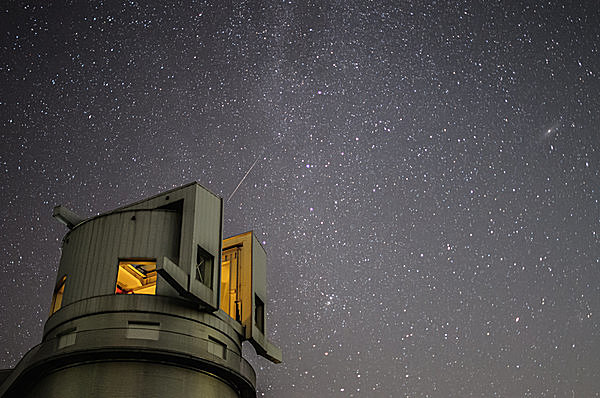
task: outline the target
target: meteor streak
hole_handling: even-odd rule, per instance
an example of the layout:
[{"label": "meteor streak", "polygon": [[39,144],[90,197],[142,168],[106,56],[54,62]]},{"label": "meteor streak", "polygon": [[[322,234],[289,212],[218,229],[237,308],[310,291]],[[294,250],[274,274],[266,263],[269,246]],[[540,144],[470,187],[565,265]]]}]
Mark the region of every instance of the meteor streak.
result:
[{"label": "meteor streak", "polygon": [[231,198],[232,198],[243,182],[260,159],[261,155],[262,157],[262,151],[261,153],[253,163],[242,178],[236,187],[227,200],[227,202],[229,202]]}]

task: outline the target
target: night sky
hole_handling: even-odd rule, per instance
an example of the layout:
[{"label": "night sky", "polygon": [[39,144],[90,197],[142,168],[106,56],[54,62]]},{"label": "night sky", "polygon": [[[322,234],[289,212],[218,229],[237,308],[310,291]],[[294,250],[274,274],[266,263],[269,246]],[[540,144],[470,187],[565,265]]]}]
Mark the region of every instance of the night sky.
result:
[{"label": "night sky", "polygon": [[51,217],[53,207],[61,203],[86,218],[195,180],[225,199],[225,237],[253,229],[268,252],[268,323],[270,338],[284,350],[284,364],[273,365],[245,346],[246,357],[256,366],[259,397],[600,397],[600,3],[592,1],[553,2],[479,1],[347,1],[332,2],[296,1],[253,2],[108,3],[32,4],[10,1],[0,6],[0,161],[1,167],[0,368],[11,367],[40,340],[48,314],[65,227]]}]

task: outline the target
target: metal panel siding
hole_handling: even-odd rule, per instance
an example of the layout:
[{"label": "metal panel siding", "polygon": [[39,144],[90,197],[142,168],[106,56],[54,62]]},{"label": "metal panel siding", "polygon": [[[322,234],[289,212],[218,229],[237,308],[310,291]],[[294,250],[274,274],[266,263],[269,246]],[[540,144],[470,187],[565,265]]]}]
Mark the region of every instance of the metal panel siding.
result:
[{"label": "metal panel siding", "polygon": [[72,233],[67,238],[67,240],[63,246],[61,261],[61,274],[67,276],[62,305],[62,307],[76,300],[75,292],[77,292],[77,282],[73,270],[77,255],[79,251],[76,242],[77,242]]},{"label": "metal panel siding", "polygon": [[138,220],[137,216],[136,219],[128,221],[124,219],[122,223],[129,223],[131,228],[129,230],[131,234],[130,246],[128,248],[127,257],[133,258],[146,257],[150,256],[145,250],[145,236],[144,232],[148,233],[145,217],[140,216]]},{"label": "metal panel siding", "polygon": [[96,238],[99,244],[92,263],[97,275],[94,279],[92,290],[95,295],[110,294],[114,293],[114,283],[111,287],[107,281],[112,280],[114,274],[116,278],[116,262],[113,260],[115,251],[111,236],[115,234],[116,228],[110,228],[110,221],[107,217],[103,222],[99,229],[96,232]]},{"label": "metal panel siding", "polygon": [[124,207],[120,210],[128,210],[155,209],[178,201],[183,200],[184,204],[183,213],[180,217],[179,222],[176,223],[178,234],[178,246],[176,252],[171,259],[188,272],[188,264],[191,264],[193,246],[191,243],[193,228],[194,194],[197,184],[193,183],[177,189],[161,194],[149,199]]},{"label": "metal panel siding", "polygon": [[[222,199],[212,194],[200,186],[196,186],[195,193],[193,220],[194,222],[192,240],[192,255],[196,254],[196,245],[199,245],[213,256],[214,260],[213,279],[213,290],[209,289],[201,283],[195,283],[198,290],[194,290],[194,293],[199,295],[202,300],[216,309],[219,304],[219,280],[222,233]],[[193,275],[195,263],[194,262],[195,258],[193,256],[190,263],[188,263],[186,271],[191,275]]]},{"label": "metal panel siding", "polygon": [[167,257],[169,257],[173,262],[174,260],[177,264],[179,260],[179,249],[181,237],[181,214],[175,214],[174,216],[167,219],[165,219],[165,230],[173,231],[173,239],[167,242],[166,240],[160,240],[163,242],[164,246],[163,250],[168,253]]},{"label": "metal panel siding", "polygon": [[153,252],[165,252],[162,250],[163,246],[160,238],[163,234],[160,232],[164,231],[167,226],[165,222],[165,217],[157,217],[158,213],[152,212],[150,215],[148,222],[148,230],[146,242],[147,248],[148,253],[152,249]]},{"label": "metal panel siding", "polygon": [[[148,253],[148,249],[157,250],[157,245],[170,252],[171,245],[178,241],[179,247],[175,254],[169,254],[168,257],[177,264],[188,275],[195,274],[196,248],[198,244],[215,258],[213,277],[213,291],[201,283],[191,279],[187,287],[190,291],[208,304],[217,309],[219,297],[219,280],[222,230],[222,199],[196,183],[192,183],[185,186],[127,206],[101,217],[111,216],[117,212],[124,213],[135,211],[143,212],[149,210],[156,211],[160,208],[183,199],[183,207],[180,222],[173,221],[166,224],[170,226],[177,226],[177,234],[172,236],[173,242],[166,243],[160,236],[160,230],[164,227],[162,222],[156,223],[152,220],[136,220],[136,229],[132,232],[130,225],[123,229],[123,235],[118,252],[121,257],[152,257],[143,253]],[[152,232],[148,235],[144,235],[145,242],[136,238],[139,232],[137,228],[148,229]],[[150,225],[145,225],[145,221],[150,221]],[[131,246],[132,238],[135,246]],[[129,248],[129,252],[124,251]]]},{"label": "metal panel siding", "polygon": [[[45,377],[37,383],[27,397],[70,398],[88,397],[97,398],[116,395],[125,396],[141,396],[151,398],[174,396],[183,398],[200,396],[207,397],[235,398],[241,396],[226,383],[208,373],[202,373],[187,369],[158,363],[144,362],[115,362],[85,363],[62,369]],[[128,383],[115,384],[115,380],[128,380]],[[95,380],[93,384],[81,382],[85,380]]]},{"label": "metal panel siding", "polygon": [[[257,238],[252,233],[252,254],[253,258],[252,265],[253,263],[252,272],[252,291],[258,295],[263,302],[265,315],[264,324],[265,336],[267,329],[266,315],[267,303],[266,274],[266,253]],[[253,294],[252,299],[252,310],[254,315],[255,307],[255,299]],[[252,317],[252,324],[254,330],[256,323],[253,315]]]},{"label": "metal panel siding", "polygon": [[196,201],[196,211],[195,240],[201,245],[203,249],[216,256],[218,252],[218,232],[219,226],[214,216],[219,211],[216,211],[214,201],[207,200],[206,195],[202,191],[198,191]]},{"label": "metal panel siding", "polygon": [[67,251],[69,255],[65,263],[65,273],[67,277],[65,288],[65,293],[64,293],[62,306],[64,306],[79,299],[79,295],[77,293],[81,291],[80,281],[77,279],[76,272],[77,263],[79,262],[79,256],[82,251],[82,249],[78,243],[77,234],[75,233],[70,233],[68,245],[69,251],[65,246],[63,249],[63,257]]},{"label": "metal panel siding", "polygon": [[89,223],[82,226],[81,237],[77,236],[79,234],[75,234],[72,237],[72,242],[75,246],[77,251],[72,266],[72,273],[71,277],[73,278],[74,286],[73,296],[74,300],[79,300],[82,298],[87,296],[87,290],[84,284],[85,282],[85,276],[91,272],[87,259],[91,254],[91,249],[92,227]]},{"label": "metal panel siding", "polygon": [[[133,219],[128,220],[123,216],[127,213],[121,213],[122,220],[120,220],[123,225],[128,224],[128,231],[130,234],[130,238],[126,257],[135,258],[140,257],[139,254],[143,252],[142,243],[142,237],[140,233],[140,229],[143,230],[144,219],[142,217]],[[133,217],[129,213],[127,218]],[[134,218],[137,213],[134,213],[133,215]]]},{"label": "metal panel siding", "polygon": [[193,191],[186,190],[184,197],[183,215],[181,232],[180,255],[179,265],[188,275],[191,273],[193,265],[193,256],[194,248],[193,244],[194,238],[194,231],[195,219],[194,215],[195,203],[195,195],[193,195]]},{"label": "metal panel siding", "polygon": [[98,223],[88,223],[86,230],[88,231],[88,239],[86,243],[87,249],[87,255],[82,255],[82,262],[85,266],[86,271],[83,274],[78,272],[77,276],[80,281],[81,289],[80,291],[81,297],[90,297],[95,295],[91,287],[95,282],[99,275],[103,274],[97,270],[94,263],[95,256],[98,245],[96,238],[97,233],[96,229],[104,222],[101,218]]},{"label": "metal panel siding", "polygon": [[[165,256],[173,260],[177,258],[179,247],[177,247],[179,231],[179,224],[178,220],[179,216],[175,213],[171,213],[169,217],[162,216],[160,213],[152,213],[151,230],[149,244],[149,246],[159,253],[165,253]],[[164,238],[165,233],[169,233],[169,239]]]},{"label": "metal panel siding", "polygon": [[[59,275],[67,275],[63,306],[82,299],[100,295],[114,294],[118,262],[121,258],[147,258],[176,257],[178,249],[176,243],[179,233],[179,222],[177,213],[167,211],[155,210],[145,211],[114,213],[91,220],[74,229],[68,236],[68,242],[64,243]],[[135,220],[130,219],[135,215]]]},{"label": "metal panel siding", "polygon": [[152,213],[146,214],[138,213],[136,212],[135,226],[134,249],[134,257],[146,257],[150,256],[150,236],[153,232],[151,226]]},{"label": "metal panel siding", "polygon": [[99,294],[114,294],[118,270],[118,248],[122,239],[122,221],[123,215],[119,215],[121,216],[112,220],[107,217],[104,223],[105,233],[110,237],[106,242],[106,247],[102,248],[103,254],[98,253],[102,256],[102,261],[98,264],[99,270],[102,274],[102,283],[100,288],[98,291]]},{"label": "metal panel siding", "polygon": [[106,268],[106,276],[109,287],[106,293],[114,293],[117,279],[118,269],[118,250],[123,239],[123,232],[121,227],[111,229],[107,228],[106,231],[111,237],[107,246],[104,264]]},{"label": "metal panel siding", "polygon": [[[175,214],[175,216],[167,219],[165,219],[165,223],[164,230],[168,230],[173,231],[173,239],[168,242],[160,239],[164,246],[161,250],[168,253],[167,257],[178,264],[179,254],[179,250],[181,227],[181,214]],[[159,238],[157,235],[157,239]]]},{"label": "metal panel siding", "polygon": [[86,272],[81,275],[78,275],[82,280],[83,289],[81,291],[83,297],[89,297],[98,295],[95,290],[95,286],[101,284],[101,279],[104,275],[103,270],[97,268],[98,253],[102,243],[98,240],[102,235],[102,231],[105,227],[105,218],[100,218],[96,222],[88,223],[88,228],[90,232],[88,256],[85,261]]},{"label": "metal panel siding", "polygon": [[[119,244],[118,249],[118,253],[126,258],[131,256],[129,249],[132,245],[134,232],[133,231],[133,224],[127,223],[121,226],[122,235]],[[120,213],[121,216],[124,213]]]},{"label": "metal panel siding", "polygon": [[90,289],[94,295],[107,294],[109,293],[106,288],[105,280],[110,277],[107,272],[107,264],[110,260],[111,242],[110,238],[112,230],[105,228],[99,228],[97,231],[97,240],[99,243],[99,249],[96,253],[96,255],[92,262],[97,270],[98,270],[97,275],[102,275],[102,277],[98,276],[94,278],[94,282]]},{"label": "metal panel siding", "polygon": [[92,284],[97,277],[98,271],[94,269],[94,265],[92,263],[96,249],[95,234],[95,228],[103,221],[98,219],[99,223],[88,223],[84,225],[83,234],[82,239],[77,242],[78,246],[78,253],[75,273],[74,275],[77,279],[77,299],[93,296],[89,285]]}]

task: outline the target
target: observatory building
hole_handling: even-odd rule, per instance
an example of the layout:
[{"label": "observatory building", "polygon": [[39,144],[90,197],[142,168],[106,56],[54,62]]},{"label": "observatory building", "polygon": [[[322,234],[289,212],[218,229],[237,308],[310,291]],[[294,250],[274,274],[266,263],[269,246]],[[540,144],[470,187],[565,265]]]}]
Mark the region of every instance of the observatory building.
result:
[{"label": "observatory building", "polygon": [[192,183],[187,185],[88,219],[83,219],[60,205],[54,209],[54,217],[66,224],[70,230],[63,239],[61,258],[51,303],[50,315],[44,327],[42,342],[30,350],[14,368],[0,371],[0,397],[41,397],[52,398],[109,397],[256,397],[256,378],[254,370],[242,356],[242,342],[248,339],[258,354],[276,363],[281,362],[282,352],[267,339],[266,252],[251,231],[223,240],[223,200],[198,184]]}]

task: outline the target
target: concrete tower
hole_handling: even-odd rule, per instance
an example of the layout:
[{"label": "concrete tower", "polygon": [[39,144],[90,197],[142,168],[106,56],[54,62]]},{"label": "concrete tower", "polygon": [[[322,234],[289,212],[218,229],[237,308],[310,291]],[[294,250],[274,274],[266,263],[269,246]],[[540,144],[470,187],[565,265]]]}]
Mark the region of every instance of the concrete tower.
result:
[{"label": "concrete tower", "polygon": [[255,371],[241,355],[242,341],[249,340],[259,354],[276,363],[281,362],[281,351],[267,340],[266,253],[251,231],[222,241],[223,200],[198,184],[193,183],[86,220],[59,205],[53,215],[71,229],[63,239],[62,254],[52,299],[50,316],[45,325],[42,342],[27,353],[14,369],[0,371],[0,397],[170,397],[255,397]]}]

